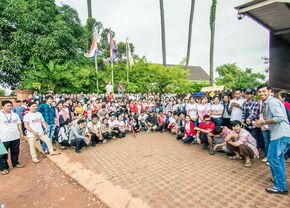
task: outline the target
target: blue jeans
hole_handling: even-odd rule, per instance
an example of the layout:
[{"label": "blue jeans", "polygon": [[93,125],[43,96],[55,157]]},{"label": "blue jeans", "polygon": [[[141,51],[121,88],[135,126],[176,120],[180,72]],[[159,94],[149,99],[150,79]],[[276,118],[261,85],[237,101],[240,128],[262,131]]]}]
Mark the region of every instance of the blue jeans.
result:
[{"label": "blue jeans", "polygon": [[[51,141],[52,141],[52,140],[56,127],[55,125],[48,125],[47,128],[48,126],[48,130],[47,135]],[[40,140],[41,146],[43,151],[45,152],[48,148],[46,144],[47,143],[45,143],[41,141]]]},{"label": "blue jeans", "polygon": [[190,136],[186,137],[183,141],[184,143],[188,143],[194,140],[194,137]]},{"label": "blue jeans", "polygon": [[269,147],[270,139],[270,131],[268,130],[264,130],[266,131],[262,131],[262,133],[264,141],[264,154],[266,158],[267,156]]},{"label": "blue jeans", "polygon": [[285,191],[289,189],[287,189],[286,176],[286,164],[284,156],[287,151],[290,147],[290,137],[280,137],[282,138],[276,140],[270,141],[268,152],[268,159],[274,181],[274,187],[275,187],[280,191]]}]

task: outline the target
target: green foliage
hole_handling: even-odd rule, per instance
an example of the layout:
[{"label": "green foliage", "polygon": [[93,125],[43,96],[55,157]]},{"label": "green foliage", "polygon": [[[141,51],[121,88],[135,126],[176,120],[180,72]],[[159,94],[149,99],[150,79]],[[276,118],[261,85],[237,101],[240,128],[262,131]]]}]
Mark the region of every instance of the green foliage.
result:
[{"label": "green foliage", "polygon": [[18,86],[20,79],[20,75],[31,69],[34,60],[39,60],[46,65],[52,60],[60,64],[64,64],[68,61],[76,58],[79,51],[83,51],[87,48],[84,34],[85,32],[81,24],[76,10],[66,5],[60,7],[56,6],[53,0],[0,0],[0,7],[1,12],[0,17],[0,69],[1,79],[0,84],[4,86]]},{"label": "green foliage", "polygon": [[260,73],[256,73],[252,72],[252,69],[248,68],[244,70],[237,67],[235,63],[233,64],[227,64],[217,67],[216,71],[218,72],[219,76],[216,80],[217,85],[224,85],[227,89],[244,88],[254,88],[261,84],[265,82],[265,77],[264,75]]},{"label": "green foliage", "polygon": [[0,90],[0,96],[5,96],[5,90],[1,89]]}]

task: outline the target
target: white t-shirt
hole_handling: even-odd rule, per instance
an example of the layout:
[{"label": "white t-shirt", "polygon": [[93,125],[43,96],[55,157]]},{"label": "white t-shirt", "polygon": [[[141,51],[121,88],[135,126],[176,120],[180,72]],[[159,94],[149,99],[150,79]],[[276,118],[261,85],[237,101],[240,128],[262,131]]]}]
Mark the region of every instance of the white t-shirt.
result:
[{"label": "white t-shirt", "polygon": [[20,138],[20,134],[17,125],[22,123],[18,115],[15,113],[6,114],[2,111],[0,111],[0,139],[2,142],[6,142],[16,140]]},{"label": "white t-shirt", "polygon": [[192,119],[196,119],[198,115],[198,110],[197,112],[198,108],[198,106],[195,102],[194,104],[189,103],[186,107],[186,111],[190,112],[189,113],[190,118]]},{"label": "white t-shirt", "polygon": [[224,108],[222,104],[219,104],[215,105],[217,104],[212,104],[211,107],[212,113],[213,111],[212,117],[214,118],[218,118],[222,117],[222,114],[218,115],[213,114],[216,113],[218,113],[216,112],[223,110]]},{"label": "white t-shirt", "polygon": [[141,113],[138,118],[138,122],[139,121],[143,123],[145,123],[146,119],[148,115],[146,114],[145,113],[142,117]]},{"label": "white t-shirt", "polygon": [[[24,117],[23,121],[26,122],[28,122],[29,127],[40,135],[43,134],[43,129],[41,123],[42,122],[44,121],[42,114],[38,112],[32,113],[33,112],[28,112]],[[35,137],[28,129],[27,131],[27,137]]]},{"label": "white t-shirt", "polygon": [[109,84],[107,86],[106,84],[106,89],[107,93],[109,93],[113,92],[113,85]]},{"label": "white t-shirt", "polygon": [[114,126],[118,126],[118,120],[116,119],[113,121],[109,120],[108,123],[110,128],[113,128]]},{"label": "white t-shirt", "polygon": [[199,122],[201,122],[203,118],[204,115],[208,115],[211,110],[211,103],[210,105],[209,103],[205,105],[199,104],[197,108],[198,111],[201,112],[202,116],[202,118],[199,118]]},{"label": "white t-shirt", "polygon": [[91,128],[95,130],[96,131],[97,131],[101,128],[101,124],[98,120],[96,124],[92,124],[94,123],[91,121],[89,123],[88,121],[87,128],[90,129]]},{"label": "white t-shirt", "polygon": [[[242,109],[238,108],[234,106],[233,107],[231,113],[231,119],[230,119],[231,121],[236,120],[241,121],[242,117]],[[232,104],[233,103],[237,103],[242,107],[245,100],[246,99],[240,98],[238,101],[235,97],[234,99],[230,101],[229,108]]]}]

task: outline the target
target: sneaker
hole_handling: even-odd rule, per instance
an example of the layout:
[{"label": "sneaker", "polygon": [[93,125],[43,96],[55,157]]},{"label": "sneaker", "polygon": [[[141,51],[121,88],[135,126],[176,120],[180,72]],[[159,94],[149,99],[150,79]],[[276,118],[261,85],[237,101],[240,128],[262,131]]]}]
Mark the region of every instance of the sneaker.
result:
[{"label": "sneaker", "polygon": [[269,162],[266,162],[266,165],[269,166]]},{"label": "sneaker", "polygon": [[266,188],[265,191],[272,194],[279,194],[288,195],[288,193],[289,195],[288,190],[279,191],[281,190],[279,190],[275,187],[269,187],[271,188]]},{"label": "sneaker", "polygon": [[14,165],[14,168],[22,168],[26,165],[18,163],[15,167]]},{"label": "sneaker", "polygon": [[79,150],[75,150],[75,153],[79,153],[78,154],[82,152]]},{"label": "sneaker", "polygon": [[260,161],[264,162],[268,162],[267,157],[265,157],[265,158]]},{"label": "sneaker", "polygon": [[102,141],[102,145],[103,144],[107,143],[107,139],[105,139]]},{"label": "sneaker", "polygon": [[39,163],[41,161],[38,159],[33,159],[32,161],[35,163]]}]

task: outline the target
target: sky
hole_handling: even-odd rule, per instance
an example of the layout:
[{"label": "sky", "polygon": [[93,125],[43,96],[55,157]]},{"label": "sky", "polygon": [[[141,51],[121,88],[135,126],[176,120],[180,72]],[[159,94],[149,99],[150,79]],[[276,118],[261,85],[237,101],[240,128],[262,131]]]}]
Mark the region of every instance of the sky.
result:
[{"label": "sky", "polygon": [[[135,45],[136,53],[141,56],[146,56],[149,61],[155,63],[162,63],[161,37],[159,0],[92,0],[92,12],[95,19],[102,22],[105,27],[112,28],[116,33],[116,41],[124,41],[128,37],[130,42]],[[260,57],[268,57],[269,49],[269,35],[268,31],[254,21],[247,17],[241,20],[236,19],[237,11],[233,8],[249,1],[245,0],[219,0],[217,6],[215,42],[214,67],[228,63],[235,63],[242,68],[252,68],[256,72],[265,72],[266,66]],[[186,55],[187,45],[190,8],[191,0],[164,0],[167,62],[169,64],[179,64]],[[192,35],[190,65],[200,66],[207,72],[209,72],[209,59],[210,37],[209,19],[211,0],[196,0]],[[76,9],[83,24],[84,24],[87,18],[87,0],[62,0],[63,3],[71,6]],[[60,0],[55,0],[58,4]]]}]

